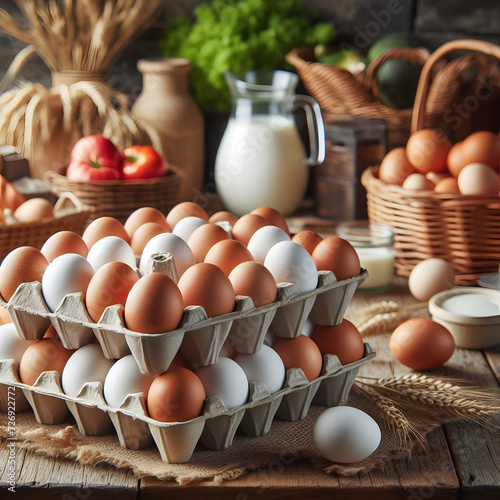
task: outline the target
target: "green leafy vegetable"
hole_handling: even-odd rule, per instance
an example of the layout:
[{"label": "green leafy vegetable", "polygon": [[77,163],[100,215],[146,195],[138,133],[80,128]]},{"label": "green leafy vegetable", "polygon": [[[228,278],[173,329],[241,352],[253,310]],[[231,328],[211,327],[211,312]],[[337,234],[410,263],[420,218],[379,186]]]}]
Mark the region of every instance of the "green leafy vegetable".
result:
[{"label": "green leafy vegetable", "polygon": [[303,5],[301,0],[215,0],[209,5],[199,5],[194,11],[194,20],[184,17],[178,18],[168,24],[162,43],[164,57],[180,57],[189,59],[193,65],[191,80],[198,103],[205,112],[226,111],[230,110],[230,96],[224,76],[225,71],[237,72],[260,69],[289,69],[285,60],[285,54],[297,47],[331,42],[335,37],[334,27],[329,23],[318,23],[316,10]]}]

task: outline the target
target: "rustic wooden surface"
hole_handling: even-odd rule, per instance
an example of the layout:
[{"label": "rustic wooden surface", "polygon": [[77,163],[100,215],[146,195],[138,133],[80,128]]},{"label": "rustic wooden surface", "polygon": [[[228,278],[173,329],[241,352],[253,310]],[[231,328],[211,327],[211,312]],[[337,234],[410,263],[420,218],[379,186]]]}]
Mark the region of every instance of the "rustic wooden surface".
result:
[{"label": "rustic wooden surface", "polygon": [[[367,497],[386,500],[406,498],[413,499],[500,499],[500,434],[477,425],[454,423],[436,429],[428,439],[431,445],[429,451],[417,450],[410,460],[396,460],[382,470],[350,477],[339,477],[314,470],[306,461],[298,460],[277,470],[264,468],[247,474],[235,480],[221,484],[207,482],[184,486],[152,479],[139,480],[129,471],[105,465],[95,466],[83,466],[68,460],[52,459],[21,450],[17,451],[18,471],[16,498],[55,499],[119,498],[162,499],[171,495],[177,498],[230,498],[240,500],[264,498],[285,499],[301,499],[310,497],[312,487],[316,498],[363,499]],[[500,347],[483,352],[458,349],[445,366],[432,373],[471,380],[499,395]],[[378,355],[374,361],[361,368],[360,375],[377,376],[397,375],[410,370],[392,360],[388,347],[388,334],[366,338]],[[345,316],[355,320],[357,310],[375,301],[391,299],[405,304],[415,302],[408,293],[406,278],[396,278],[394,287],[384,294],[356,293]],[[8,453],[4,444],[0,449],[0,478],[5,489],[5,469]]]}]

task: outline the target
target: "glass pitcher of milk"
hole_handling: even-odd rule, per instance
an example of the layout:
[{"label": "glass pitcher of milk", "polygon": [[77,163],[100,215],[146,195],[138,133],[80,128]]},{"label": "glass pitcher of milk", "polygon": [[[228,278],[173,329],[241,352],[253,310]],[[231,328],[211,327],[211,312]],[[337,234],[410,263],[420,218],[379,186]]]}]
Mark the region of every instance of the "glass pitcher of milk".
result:
[{"label": "glass pitcher of milk", "polygon": [[[291,215],[297,208],[305,194],[309,178],[309,167],[323,162],[325,157],[325,140],[324,123],[319,105],[312,97],[294,94],[299,79],[295,73],[281,71],[249,71],[240,76],[227,72],[226,77],[232,100],[232,111],[216,155],[214,171],[217,192],[225,208],[239,217],[261,206],[270,206],[285,215]],[[308,156],[298,130],[293,113],[297,108],[303,108],[307,121],[311,152]]]}]

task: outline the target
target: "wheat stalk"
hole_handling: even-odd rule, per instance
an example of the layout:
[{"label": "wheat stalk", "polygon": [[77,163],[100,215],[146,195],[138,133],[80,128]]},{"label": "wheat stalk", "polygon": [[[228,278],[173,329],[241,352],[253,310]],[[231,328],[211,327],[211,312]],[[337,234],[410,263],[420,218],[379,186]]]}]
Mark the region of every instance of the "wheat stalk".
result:
[{"label": "wheat stalk", "polygon": [[34,47],[51,71],[76,70],[104,73],[120,52],[133,40],[148,28],[161,3],[159,0],[15,0],[25,19],[26,28],[22,28],[5,10],[0,9],[0,28],[8,34]]},{"label": "wheat stalk", "polygon": [[420,374],[408,374],[400,377],[392,377],[378,380],[369,385],[370,389],[403,405],[417,409],[429,411],[442,416],[444,421],[456,418],[486,422],[489,416],[500,412],[500,398],[496,396],[476,388],[464,388],[458,385],[459,381],[454,379],[444,380]]}]

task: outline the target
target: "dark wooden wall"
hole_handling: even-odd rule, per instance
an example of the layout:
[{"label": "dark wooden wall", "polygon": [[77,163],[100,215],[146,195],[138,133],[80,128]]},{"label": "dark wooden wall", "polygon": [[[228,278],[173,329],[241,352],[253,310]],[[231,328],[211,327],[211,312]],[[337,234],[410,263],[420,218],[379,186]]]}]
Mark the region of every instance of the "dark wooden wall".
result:
[{"label": "dark wooden wall", "polygon": [[[419,34],[438,44],[450,39],[467,37],[484,39],[500,43],[500,0],[304,0],[304,3],[316,7],[323,22],[333,22],[340,38],[363,48],[385,34],[393,32],[411,32]],[[135,98],[141,90],[141,77],[136,68],[136,63],[139,58],[161,56],[158,40],[165,28],[167,21],[182,15],[189,15],[202,0],[163,0],[162,11],[152,27],[138,40],[133,43],[115,62],[109,76],[113,86]],[[4,74],[14,56],[24,45],[8,36],[0,36],[0,77]],[[50,74],[41,60],[36,57],[29,61],[21,73],[22,78],[50,85]],[[14,0],[0,0],[0,6],[9,12],[17,14]]]}]

